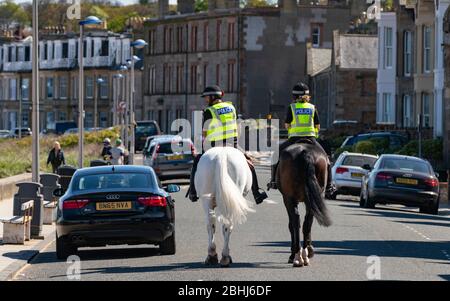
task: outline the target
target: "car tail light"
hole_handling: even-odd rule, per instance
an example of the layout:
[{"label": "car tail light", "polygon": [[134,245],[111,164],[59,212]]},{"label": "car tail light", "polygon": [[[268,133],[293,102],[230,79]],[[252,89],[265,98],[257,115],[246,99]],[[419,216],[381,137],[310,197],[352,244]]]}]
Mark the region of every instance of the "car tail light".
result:
[{"label": "car tail light", "polygon": [[157,196],[150,196],[148,197],[140,197],[138,198],[138,202],[143,205],[149,207],[165,207],[167,206],[167,202],[165,197]]},{"label": "car tail light", "polygon": [[84,199],[82,200],[67,200],[63,202],[63,209],[81,209],[86,206],[89,202],[89,200]]},{"label": "car tail light", "polygon": [[336,174],[343,174],[350,171],[348,170],[350,169],[342,167],[338,167],[336,170]]},{"label": "car tail light", "polygon": [[440,184],[439,183],[437,179],[427,179],[424,181],[427,186],[436,187]]},{"label": "car tail light", "polygon": [[376,175],[376,179],[379,180],[385,181],[393,179],[393,176],[391,174],[383,172],[381,172]]}]

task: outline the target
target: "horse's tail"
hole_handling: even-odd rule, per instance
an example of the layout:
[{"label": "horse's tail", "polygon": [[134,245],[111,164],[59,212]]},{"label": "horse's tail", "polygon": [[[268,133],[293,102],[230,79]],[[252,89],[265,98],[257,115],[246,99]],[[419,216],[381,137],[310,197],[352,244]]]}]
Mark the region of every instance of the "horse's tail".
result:
[{"label": "horse's tail", "polygon": [[[322,194],[321,189],[316,176],[316,172],[314,163],[314,159],[310,153],[304,150],[300,154],[296,159],[295,166],[304,166],[305,168],[304,172],[305,182],[305,200],[307,208],[309,208],[320,225],[327,227],[331,225],[332,223],[327,210]],[[298,174],[302,174],[301,170]]]},{"label": "horse's tail", "polygon": [[218,208],[221,214],[220,218],[224,223],[229,224],[236,223],[240,224],[246,221],[246,216],[248,212],[252,212],[254,211],[249,205],[243,194],[228,173],[227,162],[227,152],[220,152],[216,161],[215,172],[215,182],[216,200]]}]

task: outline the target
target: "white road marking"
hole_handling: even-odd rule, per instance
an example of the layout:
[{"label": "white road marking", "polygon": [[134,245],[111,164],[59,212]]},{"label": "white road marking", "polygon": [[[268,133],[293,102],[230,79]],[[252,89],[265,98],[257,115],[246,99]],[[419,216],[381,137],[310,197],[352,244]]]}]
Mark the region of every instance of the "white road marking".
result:
[{"label": "white road marking", "polygon": [[268,199],[263,202],[269,204],[273,205],[277,205],[280,203],[269,199]]},{"label": "white road marking", "polygon": [[431,240],[430,238],[418,231],[412,227],[411,226],[402,224],[402,225],[411,231],[415,233],[420,236],[426,240]]}]

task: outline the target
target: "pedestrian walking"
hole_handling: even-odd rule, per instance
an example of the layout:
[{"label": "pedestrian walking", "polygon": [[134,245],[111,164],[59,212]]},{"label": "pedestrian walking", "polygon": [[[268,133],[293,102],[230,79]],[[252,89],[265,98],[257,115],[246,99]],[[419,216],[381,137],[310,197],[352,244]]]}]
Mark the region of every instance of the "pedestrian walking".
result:
[{"label": "pedestrian walking", "polygon": [[122,145],[122,141],[121,139],[117,139],[115,142],[115,147],[114,147],[110,150],[111,154],[111,165],[123,165],[124,163],[125,151]]},{"label": "pedestrian walking", "polygon": [[66,164],[63,150],[62,150],[59,142],[55,140],[54,145],[54,147],[50,150],[49,155],[47,161],[47,165],[50,164],[52,165],[52,173],[56,173],[58,168],[62,165]]}]

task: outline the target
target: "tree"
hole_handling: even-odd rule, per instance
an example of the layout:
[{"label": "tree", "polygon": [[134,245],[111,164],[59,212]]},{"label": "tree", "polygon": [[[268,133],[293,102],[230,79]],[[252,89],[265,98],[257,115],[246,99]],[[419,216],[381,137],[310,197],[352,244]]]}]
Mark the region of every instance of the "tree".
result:
[{"label": "tree", "polygon": [[20,5],[15,3],[11,0],[7,0],[0,3],[0,23],[8,26],[14,23],[18,23],[22,25],[30,25],[31,21],[27,13],[24,8]]},{"label": "tree", "polygon": [[195,12],[207,11],[208,9],[208,0],[196,0],[195,3]]},{"label": "tree", "polygon": [[269,7],[273,6],[277,3],[275,0],[275,2],[268,0],[242,0],[241,2],[241,6],[248,7]]}]

